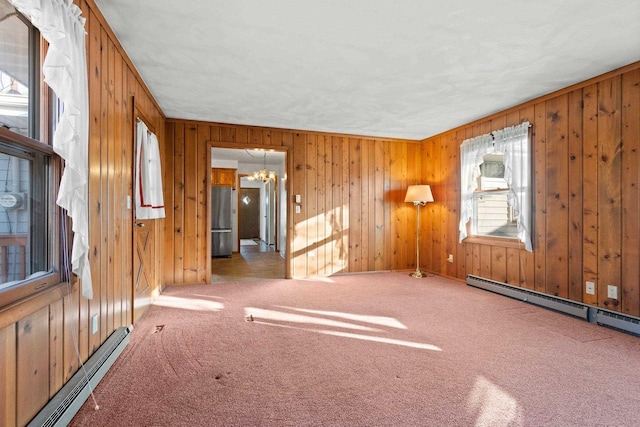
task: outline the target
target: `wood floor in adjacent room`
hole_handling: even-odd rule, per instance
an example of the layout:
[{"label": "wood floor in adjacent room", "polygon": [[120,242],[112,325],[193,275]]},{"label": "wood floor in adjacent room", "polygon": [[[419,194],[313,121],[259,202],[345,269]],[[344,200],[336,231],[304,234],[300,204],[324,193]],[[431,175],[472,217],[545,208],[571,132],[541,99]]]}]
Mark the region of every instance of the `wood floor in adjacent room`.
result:
[{"label": "wood floor in adjacent room", "polygon": [[280,252],[276,251],[273,246],[270,246],[259,240],[255,240],[255,245],[240,245],[240,252],[234,252],[231,257],[220,257],[212,258],[212,275],[211,279],[212,283],[261,279],[281,279],[285,277],[285,262]]}]

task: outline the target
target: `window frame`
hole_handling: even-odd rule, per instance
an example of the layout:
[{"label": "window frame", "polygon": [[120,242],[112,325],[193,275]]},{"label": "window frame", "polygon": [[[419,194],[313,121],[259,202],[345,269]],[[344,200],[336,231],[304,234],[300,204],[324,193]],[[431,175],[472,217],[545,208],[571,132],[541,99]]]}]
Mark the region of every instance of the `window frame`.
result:
[{"label": "window frame", "polygon": [[[46,262],[49,272],[37,277],[24,279],[0,290],[0,313],[43,293],[59,288],[65,281],[61,271],[61,256],[63,255],[61,235],[61,221],[67,221],[55,201],[57,196],[62,168],[62,161],[52,148],[51,141],[53,127],[56,123],[55,110],[52,106],[56,98],[43,80],[41,67],[44,42],[37,28],[20,11],[16,15],[29,27],[29,109],[28,136],[0,127],[0,141],[11,150],[24,153],[31,158],[34,152],[38,154],[36,162],[43,160],[45,163],[42,169],[46,175],[41,177],[45,187],[40,189],[45,210],[47,231],[32,228],[31,233],[49,232],[46,244]],[[61,295],[66,295],[69,291],[65,289]]]}]

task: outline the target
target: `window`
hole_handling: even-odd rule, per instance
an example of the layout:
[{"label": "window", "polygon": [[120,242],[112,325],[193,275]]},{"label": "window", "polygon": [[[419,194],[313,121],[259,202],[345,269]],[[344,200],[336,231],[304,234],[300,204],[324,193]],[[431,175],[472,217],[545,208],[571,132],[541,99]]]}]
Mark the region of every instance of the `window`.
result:
[{"label": "window", "polygon": [[39,37],[37,29],[25,18],[6,0],[0,0],[0,126],[13,132],[36,139],[40,136],[37,134],[39,81],[38,58]]},{"label": "window", "polygon": [[480,169],[481,174],[478,179],[477,189],[474,193],[474,204],[471,231],[473,235],[483,235],[499,237],[517,238],[517,223],[514,211],[508,202],[509,183],[504,179],[504,154],[494,152],[484,156]]},{"label": "window", "polygon": [[475,236],[487,236],[509,238],[516,238],[522,242],[528,251],[532,251],[531,238],[531,200],[532,190],[530,141],[528,136],[529,122],[466,140],[461,144],[461,200],[459,234],[461,243],[468,235],[467,225],[471,220],[470,233]]},{"label": "window", "polygon": [[56,258],[59,251],[54,246],[58,240],[58,228],[54,221],[57,211],[53,203],[53,173],[59,166],[51,146],[36,140],[39,135],[39,111],[40,69],[38,63],[39,32],[5,0],[0,0],[0,308],[60,282]]}]

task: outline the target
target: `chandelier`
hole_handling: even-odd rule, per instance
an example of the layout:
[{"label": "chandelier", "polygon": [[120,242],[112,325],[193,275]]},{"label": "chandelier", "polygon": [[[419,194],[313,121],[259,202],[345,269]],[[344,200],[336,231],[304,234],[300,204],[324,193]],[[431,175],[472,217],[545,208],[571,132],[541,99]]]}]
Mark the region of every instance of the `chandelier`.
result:
[{"label": "chandelier", "polygon": [[[276,173],[273,171],[268,171],[266,167],[266,151],[263,158],[264,164],[263,168],[254,172],[246,178],[250,181],[258,181],[267,182],[276,179]],[[248,151],[246,152],[251,155]]]}]

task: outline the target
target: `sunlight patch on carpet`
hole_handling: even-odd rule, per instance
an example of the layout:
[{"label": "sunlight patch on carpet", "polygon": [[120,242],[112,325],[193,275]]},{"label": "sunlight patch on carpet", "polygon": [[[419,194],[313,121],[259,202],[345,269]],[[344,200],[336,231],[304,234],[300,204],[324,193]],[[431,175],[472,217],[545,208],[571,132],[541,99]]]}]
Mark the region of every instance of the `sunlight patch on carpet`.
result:
[{"label": "sunlight patch on carpet", "polygon": [[153,304],[160,306],[174,308],[179,308],[187,310],[200,311],[220,311],[224,309],[224,304],[219,302],[201,299],[189,298],[183,298],[166,295],[160,295]]},{"label": "sunlight patch on carpet", "polygon": [[375,325],[401,329],[408,329],[403,323],[394,318],[371,315],[361,315],[341,312],[314,310],[283,306],[278,306],[279,308],[283,308],[289,310],[325,316],[336,317],[359,322],[375,324]]},{"label": "sunlight patch on carpet", "polygon": [[376,332],[381,330],[361,325],[317,317],[279,311],[249,307],[245,307],[245,318],[250,317],[255,320],[261,319],[264,320],[295,323],[310,324],[340,328]]}]

